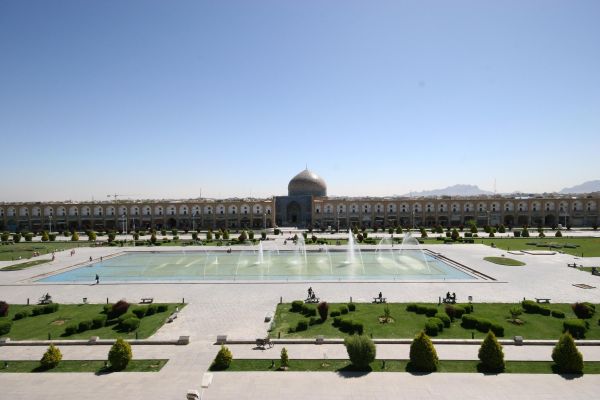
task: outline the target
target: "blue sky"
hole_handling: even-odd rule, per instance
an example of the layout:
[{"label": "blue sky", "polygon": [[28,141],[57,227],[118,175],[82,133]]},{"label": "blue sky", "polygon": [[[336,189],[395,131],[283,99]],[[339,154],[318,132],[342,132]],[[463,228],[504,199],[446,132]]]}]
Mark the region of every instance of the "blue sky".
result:
[{"label": "blue sky", "polygon": [[0,75],[1,201],[29,200],[102,199],[114,192],[136,197],[165,198],[211,197],[286,194],[288,180],[307,165],[326,180],[332,195],[391,195],[467,182],[492,191],[495,178],[498,191],[553,191],[599,177],[600,116],[600,1],[189,1],[4,1],[0,1]]}]

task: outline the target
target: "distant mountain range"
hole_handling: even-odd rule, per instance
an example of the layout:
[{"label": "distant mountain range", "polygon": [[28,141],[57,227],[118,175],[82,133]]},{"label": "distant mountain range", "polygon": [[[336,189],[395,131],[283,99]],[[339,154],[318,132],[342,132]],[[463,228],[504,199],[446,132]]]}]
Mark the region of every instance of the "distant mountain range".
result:
[{"label": "distant mountain range", "polygon": [[588,181],[581,184],[575,186],[562,189],[559,193],[564,194],[574,194],[587,193],[596,192],[600,191],[600,180],[591,180],[593,181]]},{"label": "distant mountain range", "polygon": [[410,192],[406,194],[406,196],[417,197],[444,196],[469,196],[486,195],[490,195],[494,194],[493,192],[482,190],[476,185],[460,184],[450,186],[443,189],[426,190],[418,192]]},{"label": "distant mountain range", "polygon": [[[450,186],[442,189],[426,190],[418,192],[409,192],[403,196],[418,197],[454,196],[468,196],[493,195],[493,192],[482,190],[477,185],[460,184]],[[596,192],[600,192],[600,180],[594,180],[592,181],[588,181],[572,187],[562,189],[562,190],[557,193],[564,194],[579,194]],[[521,192],[513,192],[517,194]]]}]

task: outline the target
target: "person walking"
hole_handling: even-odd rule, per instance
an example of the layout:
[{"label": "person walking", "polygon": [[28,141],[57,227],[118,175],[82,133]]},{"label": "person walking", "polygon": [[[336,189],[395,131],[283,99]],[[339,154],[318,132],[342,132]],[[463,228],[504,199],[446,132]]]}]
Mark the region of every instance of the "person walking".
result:
[{"label": "person walking", "polygon": [[99,276],[97,273],[95,276],[96,284],[99,284]]}]

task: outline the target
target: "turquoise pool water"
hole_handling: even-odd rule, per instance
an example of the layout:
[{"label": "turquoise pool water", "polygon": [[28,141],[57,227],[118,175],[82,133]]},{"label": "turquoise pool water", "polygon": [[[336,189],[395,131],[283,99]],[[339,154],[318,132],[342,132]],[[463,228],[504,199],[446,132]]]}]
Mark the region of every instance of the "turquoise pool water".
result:
[{"label": "turquoise pool water", "polygon": [[38,282],[93,282],[96,274],[100,277],[101,282],[156,281],[257,281],[348,280],[414,280],[418,281],[443,280],[475,280],[474,276],[439,259],[429,251],[415,250],[390,251],[364,251],[351,257],[345,252],[312,252],[284,251],[278,252],[266,251],[262,253],[245,251],[229,253],[223,252],[127,252],[105,260],[40,279]]}]

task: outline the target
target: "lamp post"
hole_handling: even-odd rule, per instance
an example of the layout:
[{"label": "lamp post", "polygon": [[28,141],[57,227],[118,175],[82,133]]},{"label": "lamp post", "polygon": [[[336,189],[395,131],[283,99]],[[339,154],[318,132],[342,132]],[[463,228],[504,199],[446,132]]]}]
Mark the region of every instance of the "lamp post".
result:
[{"label": "lamp post", "polygon": [[124,212],[122,216],[123,221],[122,222],[124,236],[124,240],[126,244],[127,238],[127,224],[126,213]]},{"label": "lamp post", "polygon": [[52,232],[52,215],[49,215],[49,229],[51,235]]}]

